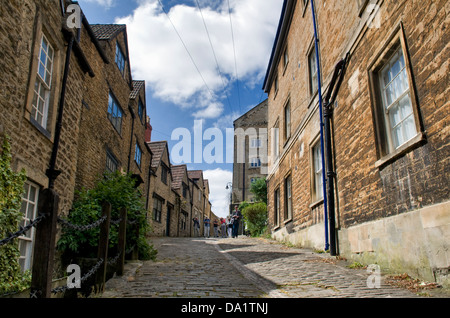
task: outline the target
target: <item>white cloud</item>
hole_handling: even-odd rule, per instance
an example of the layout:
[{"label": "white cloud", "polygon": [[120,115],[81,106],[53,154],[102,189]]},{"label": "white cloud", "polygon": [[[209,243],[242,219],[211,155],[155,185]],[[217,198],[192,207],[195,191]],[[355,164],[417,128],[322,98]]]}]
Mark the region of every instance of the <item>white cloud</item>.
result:
[{"label": "white cloud", "polygon": [[218,168],[213,170],[207,170],[203,171],[203,175],[205,179],[208,179],[210,190],[210,201],[212,205],[212,210],[216,216],[221,217],[225,217],[229,214],[230,190],[226,190],[227,183],[232,181],[232,172]]},{"label": "white cloud", "polygon": [[[166,16],[159,4],[158,0],[140,0],[138,8],[129,16],[116,19],[116,23],[127,24],[132,71],[135,78],[144,79],[155,97],[177,104],[184,108],[192,108],[194,117],[209,118],[218,118],[225,108],[220,100],[236,79],[234,54],[227,0],[221,0],[219,5],[217,1],[200,1],[201,8],[219,66],[223,77],[219,74],[216,63],[200,12],[197,7],[180,4],[173,6],[168,13],[170,20]],[[264,76],[273,43],[282,3],[280,0],[230,0],[236,52],[236,62],[239,80],[251,85]],[[172,25],[171,21],[182,38],[182,43]],[[106,2],[113,0],[94,0]]]}]

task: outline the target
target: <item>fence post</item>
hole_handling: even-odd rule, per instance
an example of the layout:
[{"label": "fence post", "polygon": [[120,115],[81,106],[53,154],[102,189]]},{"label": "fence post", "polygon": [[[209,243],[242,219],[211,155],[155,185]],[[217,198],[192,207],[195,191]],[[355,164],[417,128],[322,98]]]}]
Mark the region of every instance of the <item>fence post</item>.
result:
[{"label": "fence post", "polygon": [[96,275],[96,291],[101,292],[103,291],[106,278],[107,267],[108,247],[110,229],[111,209],[111,204],[108,202],[104,202],[102,205],[102,217],[106,216],[106,220],[100,225],[100,230],[98,250],[98,260],[103,259],[103,262],[98,271]]},{"label": "fence post", "polygon": [[122,276],[124,271],[125,256],[126,250],[126,237],[127,215],[127,209],[123,207],[120,211],[120,217],[121,221],[119,225],[118,240],[118,253],[121,253],[119,257],[117,269],[117,275]]},{"label": "fence post", "polygon": [[55,246],[57,227],[57,215],[59,203],[59,196],[53,189],[45,189],[41,191],[40,190],[38,208],[38,212],[47,216],[39,222],[36,227],[34,251],[33,254],[32,279],[30,293],[30,298],[50,298],[51,294],[53,270],[54,264]]}]

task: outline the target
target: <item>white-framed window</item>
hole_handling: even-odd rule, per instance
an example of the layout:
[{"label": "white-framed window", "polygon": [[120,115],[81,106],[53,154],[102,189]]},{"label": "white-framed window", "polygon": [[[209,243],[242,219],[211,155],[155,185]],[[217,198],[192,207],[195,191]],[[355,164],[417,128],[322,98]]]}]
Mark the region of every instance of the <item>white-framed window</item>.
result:
[{"label": "white-framed window", "polygon": [[317,200],[323,199],[323,182],[322,173],[323,165],[322,167],[321,146],[320,141],[318,141],[312,148],[312,160],[313,166],[312,164],[313,172],[313,194],[312,196],[314,201],[319,201]]},{"label": "white-framed window", "polygon": [[38,124],[46,129],[48,120],[50,97],[54,57],[54,49],[43,34],[40,44],[38,67],[35,81],[31,112],[31,118],[35,120]]},{"label": "white-framed window", "polygon": [[374,123],[378,159],[374,166],[380,167],[391,162],[420,145],[425,139],[425,133],[421,120],[421,116],[419,108],[419,103],[413,83],[414,83],[412,65],[409,56],[404,27],[401,21],[392,31],[388,37],[385,44],[378,52],[374,54],[368,67],[369,83],[371,98],[371,107]]},{"label": "white-framed window", "polygon": [[285,220],[288,220],[292,218],[292,181],[291,176],[288,176],[285,180],[285,216],[284,214]]},{"label": "white-framed window", "polygon": [[142,151],[138,144],[136,142],[135,149],[135,161],[139,167],[141,167],[142,153]]},{"label": "white-framed window", "polygon": [[260,158],[256,157],[250,159],[250,165],[252,168],[256,168],[261,166],[261,162]]},{"label": "white-framed window", "polygon": [[[37,214],[37,209],[39,194],[39,186],[31,182],[27,181],[24,186],[24,191],[22,199],[21,211],[23,215],[21,220],[20,225],[24,227],[28,225],[36,218]],[[35,232],[35,228],[33,227],[28,231],[24,235],[19,237],[19,250],[20,254],[19,261],[22,271],[25,271],[31,269],[32,263],[32,256],[34,236]]]},{"label": "white-framed window", "polygon": [[285,132],[284,130],[285,135],[284,136],[286,141],[290,138],[291,132],[291,109],[290,102],[289,100],[284,108],[284,126]]},{"label": "white-framed window", "polygon": [[278,123],[272,130],[272,148],[273,160],[276,161],[279,157],[280,153],[279,142],[279,130]]},{"label": "white-framed window", "polygon": [[309,77],[310,94],[313,95],[317,92],[318,88],[318,77],[317,68],[316,49],[314,44],[308,56]]},{"label": "white-framed window", "polygon": [[280,203],[280,190],[279,188],[275,190],[274,195],[274,225],[275,227],[279,225],[279,221]]},{"label": "white-framed window", "polygon": [[125,66],[125,58],[122,50],[118,42],[116,42],[116,48],[115,61],[122,75],[124,74]]},{"label": "white-framed window", "polygon": [[388,140],[392,148],[396,149],[417,135],[416,123],[415,122],[406,66],[401,46],[387,62],[381,70],[379,78],[380,82],[380,87],[383,105],[383,110]]}]

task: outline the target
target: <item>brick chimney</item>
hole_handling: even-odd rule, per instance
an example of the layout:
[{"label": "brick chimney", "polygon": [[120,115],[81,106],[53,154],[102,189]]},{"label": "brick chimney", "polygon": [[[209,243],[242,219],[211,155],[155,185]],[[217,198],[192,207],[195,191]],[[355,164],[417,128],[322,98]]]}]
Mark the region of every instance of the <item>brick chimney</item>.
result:
[{"label": "brick chimney", "polygon": [[152,126],[150,124],[150,119],[147,115],[146,125],[145,138],[145,142],[149,143],[150,141],[151,143]]}]

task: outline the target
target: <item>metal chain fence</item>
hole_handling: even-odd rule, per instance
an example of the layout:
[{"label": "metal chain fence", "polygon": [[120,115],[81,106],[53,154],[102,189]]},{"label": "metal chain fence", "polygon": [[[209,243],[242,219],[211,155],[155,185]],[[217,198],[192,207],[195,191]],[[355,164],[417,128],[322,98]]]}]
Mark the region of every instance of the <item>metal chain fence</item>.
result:
[{"label": "metal chain fence", "polygon": [[[45,217],[49,216],[46,214],[40,214],[37,218],[33,220],[26,226],[19,226],[19,230],[14,233],[9,233],[8,236],[0,241],[0,247],[7,244],[15,239],[25,235],[30,230],[42,221]],[[80,231],[87,231],[98,227],[107,220],[107,216],[103,216],[91,224],[83,225],[74,224],[59,217],[57,219],[58,223],[65,227]],[[100,267],[104,262],[104,261],[101,257],[96,264],[81,278],[81,282],[85,282],[89,278],[97,272]],[[115,257],[107,260],[107,265],[115,265],[122,254],[120,250]],[[70,288],[66,284],[66,286],[57,287],[51,290],[52,295],[53,294],[64,292]],[[42,292],[38,290],[32,290],[30,293],[30,298],[36,298]],[[111,223],[117,225],[122,221],[122,217],[118,219],[109,221]],[[20,292],[13,292],[0,295],[1,297],[11,296]],[[127,221],[127,224],[134,225],[137,221],[137,219],[131,221]],[[124,253],[128,254],[136,247],[133,245],[130,249]]]}]

